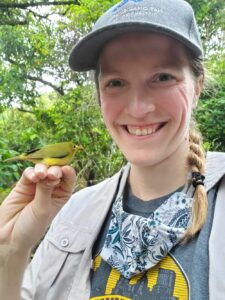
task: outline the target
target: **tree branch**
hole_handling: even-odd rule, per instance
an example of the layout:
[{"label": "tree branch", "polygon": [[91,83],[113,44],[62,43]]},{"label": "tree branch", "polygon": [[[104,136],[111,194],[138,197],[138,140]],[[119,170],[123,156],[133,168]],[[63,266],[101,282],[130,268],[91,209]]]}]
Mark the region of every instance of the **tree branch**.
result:
[{"label": "tree branch", "polygon": [[62,96],[64,95],[64,92],[62,88],[56,86],[50,82],[38,77],[27,75],[25,77],[30,80],[35,81],[37,81],[49,86],[52,88]]},{"label": "tree branch", "polygon": [[0,26],[12,26],[23,25],[27,25],[28,23],[28,21],[27,20],[19,21],[13,20],[9,20],[11,21],[0,21]]},{"label": "tree branch", "polygon": [[21,108],[17,108],[18,111],[27,113],[34,114],[34,112],[32,111]]},{"label": "tree branch", "polygon": [[[49,86],[54,90],[60,94],[62,96],[64,95],[64,91],[62,87],[58,87],[53,84],[52,83],[41,78],[36,76],[27,75],[23,76],[27,79],[34,81],[37,81]],[[13,60],[8,57],[7,56],[7,60],[11,63],[15,65],[17,65],[17,63]]]},{"label": "tree branch", "polygon": [[31,9],[30,9],[27,11],[36,17],[40,18],[41,19],[46,19],[50,16],[54,14],[53,13],[49,13],[44,15],[41,15],[36,12],[35,12]]},{"label": "tree branch", "polygon": [[5,9],[12,9],[14,8],[25,9],[29,7],[45,6],[58,5],[80,5],[80,4],[78,0],[75,0],[71,1],[54,1],[44,2],[44,1],[36,3],[4,3],[0,2],[0,8]]}]

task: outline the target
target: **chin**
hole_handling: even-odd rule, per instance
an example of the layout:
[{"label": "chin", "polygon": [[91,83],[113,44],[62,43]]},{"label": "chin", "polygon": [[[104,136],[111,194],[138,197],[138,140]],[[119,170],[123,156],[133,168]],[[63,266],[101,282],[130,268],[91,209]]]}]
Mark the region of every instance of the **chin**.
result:
[{"label": "chin", "polygon": [[126,159],[133,165],[139,167],[152,167],[162,162],[163,158],[156,154],[151,155],[144,153],[145,154],[129,155],[125,155]]}]

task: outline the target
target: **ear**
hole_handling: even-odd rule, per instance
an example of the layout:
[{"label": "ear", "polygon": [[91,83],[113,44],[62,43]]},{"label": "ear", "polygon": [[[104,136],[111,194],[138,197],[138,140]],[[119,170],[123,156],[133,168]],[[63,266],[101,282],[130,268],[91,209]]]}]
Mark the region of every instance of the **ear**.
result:
[{"label": "ear", "polygon": [[200,96],[202,91],[204,80],[204,75],[200,75],[196,80],[195,83],[194,92],[194,96],[192,105],[192,109],[196,109],[198,102]]}]

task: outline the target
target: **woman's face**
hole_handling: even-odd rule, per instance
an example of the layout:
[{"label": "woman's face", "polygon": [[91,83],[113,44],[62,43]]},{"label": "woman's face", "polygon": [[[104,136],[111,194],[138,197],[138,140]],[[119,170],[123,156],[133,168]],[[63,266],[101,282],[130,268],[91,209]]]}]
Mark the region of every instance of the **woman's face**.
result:
[{"label": "woman's face", "polygon": [[178,159],[188,148],[188,131],[192,110],[196,105],[201,88],[201,82],[195,80],[190,69],[187,55],[182,45],[173,39],[163,35],[146,33],[130,33],[119,37],[106,45],[101,54],[99,64],[99,89],[102,113],[106,125],[112,137],[127,159],[133,164],[143,166],[150,166],[161,162],[172,155],[176,155]]}]

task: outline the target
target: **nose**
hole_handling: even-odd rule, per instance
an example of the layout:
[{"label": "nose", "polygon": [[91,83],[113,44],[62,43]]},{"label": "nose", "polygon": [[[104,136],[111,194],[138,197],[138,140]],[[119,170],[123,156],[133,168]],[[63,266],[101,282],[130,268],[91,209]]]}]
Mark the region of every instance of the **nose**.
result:
[{"label": "nose", "polygon": [[155,101],[153,96],[148,88],[142,86],[141,88],[139,87],[135,87],[131,89],[130,94],[129,101],[128,103],[126,112],[136,118],[143,118],[150,113],[154,112],[156,109]]}]

